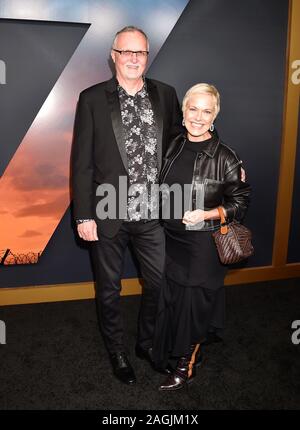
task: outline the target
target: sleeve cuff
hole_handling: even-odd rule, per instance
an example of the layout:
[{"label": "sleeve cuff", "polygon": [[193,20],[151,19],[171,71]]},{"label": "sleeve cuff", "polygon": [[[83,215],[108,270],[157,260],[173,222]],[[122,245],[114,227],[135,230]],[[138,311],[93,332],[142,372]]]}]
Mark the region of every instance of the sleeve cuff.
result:
[{"label": "sleeve cuff", "polygon": [[234,220],[235,212],[235,208],[230,205],[223,204],[222,206],[223,206],[226,211],[226,219],[228,222],[232,222],[233,218]]},{"label": "sleeve cuff", "polygon": [[77,225],[85,222],[92,221],[94,220],[92,219],[76,219],[76,223]]}]

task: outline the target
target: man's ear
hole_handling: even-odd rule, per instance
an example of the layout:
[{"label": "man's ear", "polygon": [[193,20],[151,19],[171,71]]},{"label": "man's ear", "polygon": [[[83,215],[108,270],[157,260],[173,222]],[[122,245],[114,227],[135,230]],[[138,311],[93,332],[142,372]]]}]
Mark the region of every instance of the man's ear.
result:
[{"label": "man's ear", "polygon": [[113,62],[115,63],[115,53],[112,49],[111,51],[111,57]]}]

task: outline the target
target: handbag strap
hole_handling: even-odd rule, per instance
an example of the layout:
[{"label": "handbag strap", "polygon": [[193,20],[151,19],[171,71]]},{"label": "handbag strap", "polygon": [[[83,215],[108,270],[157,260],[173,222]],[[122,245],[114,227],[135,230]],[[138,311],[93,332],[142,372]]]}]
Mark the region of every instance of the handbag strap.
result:
[{"label": "handbag strap", "polygon": [[223,209],[220,205],[218,208],[217,207],[220,216],[221,222],[221,226],[220,231],[223,235],[228,233],[228,228],[224,214]]}]

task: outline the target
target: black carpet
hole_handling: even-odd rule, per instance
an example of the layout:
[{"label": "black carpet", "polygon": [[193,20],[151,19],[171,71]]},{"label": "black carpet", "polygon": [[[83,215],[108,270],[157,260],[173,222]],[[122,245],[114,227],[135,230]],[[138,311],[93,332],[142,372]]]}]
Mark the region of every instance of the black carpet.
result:
[{"label": "black carpet", "polygon": [[136,358],[134,354],[137,315],[140,296],[122,297],[124,320],[127,328],[130,357],[138,378],[137,384],[129,387],[118,382],[114,377],[98,330],[95,304],[93,300],[0,307],[0,319],[6,323],[7,335],[6,345],[0,345],[0,410],[58,409],[145,410],[265,409],[300,409],[300,346],[292,343],[291,338],[293,331],[291,325],[294,320],[300,320],[300,279],[273,281],[256,284],[226,287],[227,299],[227,323],[224,343],[208,345],[206,352],[206,362],[194,382],[182,390],[171,393],[162,393],[156,390],[165,377],[154,372],[147,363]]}]

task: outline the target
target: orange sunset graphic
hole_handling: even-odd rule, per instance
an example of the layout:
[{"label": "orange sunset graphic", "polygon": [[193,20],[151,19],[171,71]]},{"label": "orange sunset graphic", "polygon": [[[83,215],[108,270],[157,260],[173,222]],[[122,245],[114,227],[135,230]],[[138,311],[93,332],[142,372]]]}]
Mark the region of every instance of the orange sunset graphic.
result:
[{"label": "orange sunset graphic", "polygon": [[[0,245],[2,264],[34,263],[42,253],[70,202],[69,183],[69,162],[72,137],[72,133],[69,127],[59,126],[59,119],[70,112],[74,112],[76,105],[76,99],[68,106],[55,109],[55,93],[51,93],[41,109],[34,123],[25,137],[0,180],[0,215],[1,219],[0,228]],[[58,127],[53,129],[48,116],[52,116]]]},{"label": "orange sunset graphic", "polygon": [[[74,48],[73,56],[65,59],[66,65],[33,121],[14,155],[0,178],[0,265],[24,264],[37,263],[70,203],[70,159],[74,119],[79,93],[87,87],[110,78],[112,74],[111,66],[108,61],[111,44],[116,31],[128,24],[128,15],[135,22],[140,22],[141,10],[150,9],[144,27],[151,41],[150,65],[174,26],[186,4],[187,0],[176,0],[171,8],[167,2],[160,4],[159,15],[156,8],[149,8],[148,2],[142,1],[137,5],[133,2],[128,11],[128,5],[116,1],[106,2],[102,1],[96,2],[75,0],[76,7],[58,9],[49,2],[31,2],[25,10],[22,0],[8,1],[4,0],[2,7],[2,19],[21,19],[56,21],[64,21],[67,30],[68,23],[83,23],[86,29],[85,34]],[[52,67],[51,57],[41,45],[40,60]],[[16,105],[11,115],[17,118],[20,113]],[[150,22],[159,22],[159,32]],[[17,43],[23,44],[21,38]],[[34,93],[27,96],[34,97]],[[10,79],[8,75],[7,86]]]},{"label": "orange sunset graphic", "polygon": [[11,161],[0,179],[0,264],[4,265],[37,263],[42,253],[70,204],[70,158],[72,143],[73,125],[79,91],[105,77],[91,73],[84,79],[74,76],[76,69],[70,60],[69,70],[65,70],[59,81],[54,87],[45,101]]}]

